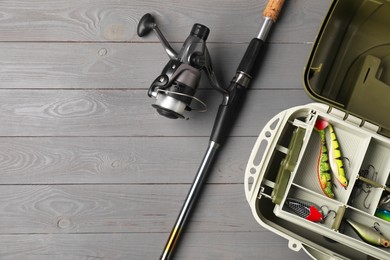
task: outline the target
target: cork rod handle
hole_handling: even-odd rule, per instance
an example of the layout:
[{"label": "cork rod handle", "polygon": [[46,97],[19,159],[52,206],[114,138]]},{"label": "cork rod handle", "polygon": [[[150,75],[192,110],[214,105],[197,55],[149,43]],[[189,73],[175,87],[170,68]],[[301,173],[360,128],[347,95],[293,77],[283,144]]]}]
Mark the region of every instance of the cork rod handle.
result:
[{"label": "cork rod handle", "polygon": [[263,14],[264,17],[269,17],[275,23],[278,18],[279,14],[285,1],[286,0],[269,0]]}]

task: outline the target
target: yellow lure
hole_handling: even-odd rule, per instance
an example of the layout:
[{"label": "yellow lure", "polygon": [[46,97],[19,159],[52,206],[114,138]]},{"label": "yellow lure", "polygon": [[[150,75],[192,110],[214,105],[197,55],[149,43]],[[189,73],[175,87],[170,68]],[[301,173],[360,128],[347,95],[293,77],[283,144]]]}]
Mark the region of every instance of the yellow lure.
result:
[{"label": "yellow lure", "polygon": [[330,137],[331,141],[329,147],[329,153],[330,165],[333,173],[340,184],[346,189],[348,185],[348,181],[345,175],[344,165],[342,159],[343,159],[338,141],[336,135],[332,126],[329,122],[328,124],[328,128],[330,133]]},{"label": "yellow lure", "polygon": [[320,151],[318,160],[317,169],[317,174],[321,189],[325,195],[329,197],[334,199],[335,195],[332,189],[332,181],[331,170],[329,161],[328,150],[327,148],[325,134],[323,122],[317,121],[315,127],[315,128],[318,132],[320,136],[321,143],[320,147]]}]

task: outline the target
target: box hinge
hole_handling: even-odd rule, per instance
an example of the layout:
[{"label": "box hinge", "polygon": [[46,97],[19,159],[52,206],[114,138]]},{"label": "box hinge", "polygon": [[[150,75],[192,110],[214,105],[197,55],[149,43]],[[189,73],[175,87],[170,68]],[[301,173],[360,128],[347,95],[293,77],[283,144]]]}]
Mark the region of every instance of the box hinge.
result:
[{"label": "box hinge", "polygon": [[380,131],[380,127],[367,121],[363,121],[363,123],[362,127],[370,130],[377,133]]},{"label": "box hinge", "polygon": [[340,110],[333,107],[329,107],[328,111],[326,112],[329,114],[342,120],[345,120],[346,114],[346,113]]},{"label": "box hinge", "polygon": [[390,138],[390,130],[383,128],[382,127],[379,131],[379,135],[380,134],[386,137]]},{"label": "box hinge", "polygon": [[342,119],[342,120],[347,122],[360,128],[362,128],[368,130],[368,131],[378,133],[380,129],[380,127],[379,126],[355,116],[345,112],[333,107],[329,107],[328,111],[327,113],[338,118]]}]

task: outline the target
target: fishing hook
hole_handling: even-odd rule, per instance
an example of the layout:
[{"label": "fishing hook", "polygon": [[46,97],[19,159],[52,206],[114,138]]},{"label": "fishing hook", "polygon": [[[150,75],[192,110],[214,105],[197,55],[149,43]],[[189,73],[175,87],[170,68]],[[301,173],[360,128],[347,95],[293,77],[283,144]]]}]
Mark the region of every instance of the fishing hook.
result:
[{"label": "fishing hook", "polygon": [[337,215],[337,212],[333,210],[329,210],[327,214],[325,215],[324,220],[328,217],[330,213],[334,213],[334,215],[333,219],[335,219]]},{"label": "fishing hook", "polygon": [[377,222],[376,221],[372,227],[372,228],[380,234],[382,235],[381,231],[379,230],[380,224]]},{"label": "fishing hook", "polygon": [[[321,210],[324,214],[324,221],[325,221],[327,217],[328,217],[330,213],[334,213],[335,214],[334,218],[335,218],[337,214],[336,211],[332,210],[331,211],[327,205],[322,205],[320,208]],[[326,211],[324,210],[325,208],[326,210]]]},{"label": "fishing hook", "polygon": [[328,214],[329,210],[328,206],[324,205],[323,204],[320,208],[322,212],[326,212],[323,210],[323,208],[325,208],[327,213],[324,215],[326,216]]},{"label": "fishing hook", "polygon": [[370,168],[374,168],[373,169],[375,173],[375,167],[372,165],[370,163],[366,169],[361,169],[359,173],[360,176],[367,178],[369,177],[370,169]]},{"label": "fishing hook", "polygon": [[[368,198],[371,191],[370,188],[367,192],[367,194],[365,198],[364,197],[363,206],[367,209],[369,209],[371,205],[371,201],[367,207],[366,203]],[[363,190],[364,192],[364,189]]]},{"label": "fishing hook", "polygon": [[370,164],[369,164],[367,169],[368,173],[367,171],[367,178],[369,175],[370,170],[370,166],[373,170],[373,174],[372,176],[374,181],[376,181],[378,172],[376,170],[374,166]]},{"label": "fishing hook", "polygon": [[348,161],[348,168],[351,168],[351,163],[349,159],[350,158],[345,157],[341,157],[341,159]]}]

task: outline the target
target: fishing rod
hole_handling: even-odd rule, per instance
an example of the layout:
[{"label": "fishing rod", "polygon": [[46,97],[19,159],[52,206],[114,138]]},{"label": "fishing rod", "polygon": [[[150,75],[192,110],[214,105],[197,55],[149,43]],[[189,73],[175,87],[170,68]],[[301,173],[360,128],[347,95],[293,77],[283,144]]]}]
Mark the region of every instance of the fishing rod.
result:
[{"label": "fishing rod", "polygon": [[[161,32],[151,14],[145,14],[138,23],[137,33],[141,38],[154,30],[170,59],[160,75],[154,80],[149,89],[148,96],[156,98],[156,103],[152,105],[159,114],[172,119],[185,118],[185,111],[192,111],[197,110],[206,111],[207,107],[204,102],[194,96],[201,76],[201,71],[205,72],[209,80],[210,85],[223,95],[222,102],[219,107],[209,141],[208,147],[189,191],[169,237],[160,259],[170,259],[179,240],[180,236],[198,197],[206,177],[209,172],[219,150],[225,141],[235,121],[246,91],[254,75],[260,54],[264,52],[264,44],[272,25],[277,19],[285,0],[269,0],[263,13],[263,21],[257,36],[251,40],[231,82],[227,88],[223,88],[216,77],[206,43],[210,30],[202,24],[194,24],[190,34],[185,41],[179,53],[172,48]],[[190,106],[194,99],[204,109],[196,109]]]}]

